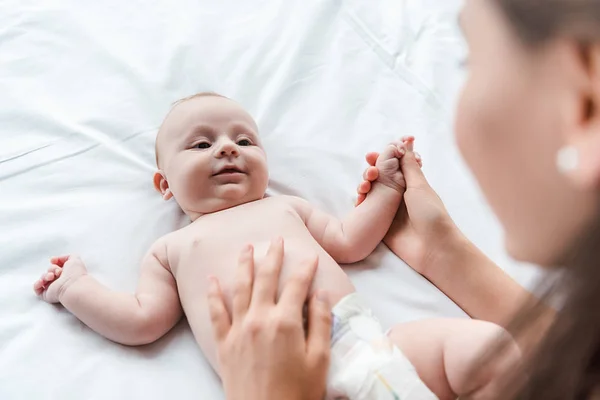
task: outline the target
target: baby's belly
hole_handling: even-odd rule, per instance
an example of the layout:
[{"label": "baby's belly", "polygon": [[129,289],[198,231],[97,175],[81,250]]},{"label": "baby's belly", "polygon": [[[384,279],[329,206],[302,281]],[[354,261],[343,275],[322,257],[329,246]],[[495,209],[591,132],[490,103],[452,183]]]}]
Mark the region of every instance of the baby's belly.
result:
[{"label": "baby's belly", "polygon": [[[180,298],[187,318],[196,339],[209,361],[216,370],[215,348],[206,299],[209,275],[216,276],[219,280],[226,299],[228,309],[231,309],[232,293],[240,250],[247,242],[224,243],[224,240],[216,241],[209,240],[205,243],[193,246],[190,252],[180,259],[174,273],[177,281]],[[285,244],[284,259],[279,285],[279,294],[291,275],[301,267],[303,262],[317,253],[319,259],[318,269],[309,293],[309,296],[317,290],[327,290],[332,306],[349,293],[354,292],[354,287],[339,265],[320,247],[308,232],[299,232],[291,236],[283,235]],[[254,245],[255,269],[260,268],[260,262],[265,256],[271,241],[266,239],[250,242]]]}]

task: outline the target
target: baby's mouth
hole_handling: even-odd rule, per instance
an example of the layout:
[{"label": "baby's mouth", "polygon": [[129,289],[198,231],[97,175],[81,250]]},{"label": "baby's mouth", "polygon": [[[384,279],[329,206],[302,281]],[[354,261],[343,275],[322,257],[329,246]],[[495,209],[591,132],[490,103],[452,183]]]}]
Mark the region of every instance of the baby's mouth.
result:
[{"label": "baby's mouth", "polygon": [[244,172],[240,169],[236,167],[227,167],[221,169],[215,173],[214,172],[213,176],[228,175],[240,174],[244,174]]}]

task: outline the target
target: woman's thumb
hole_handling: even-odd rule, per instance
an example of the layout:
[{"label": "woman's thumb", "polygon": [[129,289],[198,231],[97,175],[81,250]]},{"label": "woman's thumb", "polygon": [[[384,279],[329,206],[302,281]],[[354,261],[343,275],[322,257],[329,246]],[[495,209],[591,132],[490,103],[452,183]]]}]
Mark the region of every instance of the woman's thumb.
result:
[{"label": "woman's thumb", "polygon": [[407,187],[407,189],[413,187],[421,187],[424,185],[429,186],[429,185],[423,173],[415,152],[411,150],[407,150],[405,154],[401,160],[401,169],[405,179]]}]

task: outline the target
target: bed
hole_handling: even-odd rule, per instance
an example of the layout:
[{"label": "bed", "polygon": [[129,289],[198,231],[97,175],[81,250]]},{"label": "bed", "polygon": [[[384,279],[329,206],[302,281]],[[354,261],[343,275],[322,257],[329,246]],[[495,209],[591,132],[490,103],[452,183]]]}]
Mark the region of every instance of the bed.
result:
[{"label": "bed", "polygon": [[[270,194],[295,194],[340,217],[352,209],[366,154],[405,134],[415,134],[426,174],[460,227],[481,248],[520,282],[530,288],[539,273],[534,267],[519,267],[504,254],[500,229],[459,156],[452,135],[453,114],[464,71],[459,65],[467,50],[456,25],[459,0],[157,0],[153,1],[3,0],[0,9],[0,399],[223,399],[220,383],[198,349],[185,321],[157,343],[134,349],[112,343],[94,333],[59,306],[48,305],[34,296],[31,283],[46,269],[50,255],[79,253],[96,278],[118,290],[134,290],[141,257],[155,239],[187,222],[173,202],[164,202],[153,189],[154,141],[159,124],[173,101],[199,91],[216,91],[241,102],[258,121],[267,150],[271,174]],[[448,298],[381,245],[366,261],[347,267],[348,273],[386,328],[398,322],[437,316],[466,318],[465,314]]]}]

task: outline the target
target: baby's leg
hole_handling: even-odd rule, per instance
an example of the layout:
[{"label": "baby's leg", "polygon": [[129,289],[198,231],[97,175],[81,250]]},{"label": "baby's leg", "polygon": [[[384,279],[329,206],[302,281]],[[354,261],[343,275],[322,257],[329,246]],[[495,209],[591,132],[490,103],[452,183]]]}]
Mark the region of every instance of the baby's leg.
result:
[{"label": "baby's leg", "polygon": [[[412,363],[423,382],[441,399],[454,399],[458,396],[469,396],[474,399],[490,399],[497,389],[494,385],[494,380],[519,362],[521,354],[516,344],[502,328],[494,324],[482,321],[463,319],[433,319],[400,324],[392,329],[389,336]],[[505,350],[497,357],[480,368],[471,369],[483,353],[501,338],[509,341]]]}]

